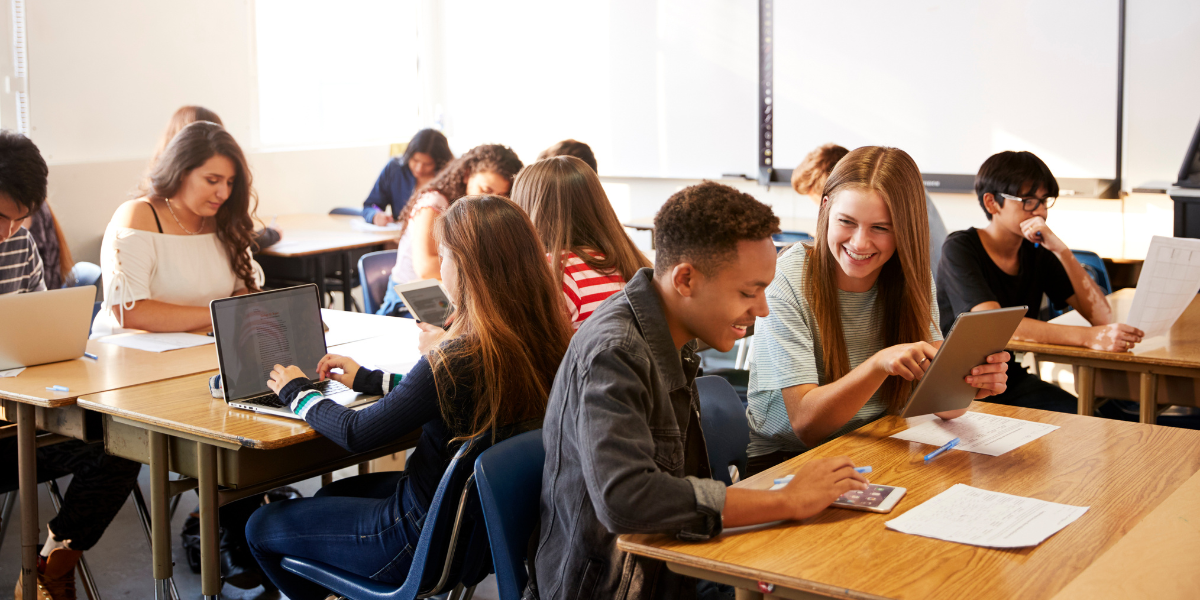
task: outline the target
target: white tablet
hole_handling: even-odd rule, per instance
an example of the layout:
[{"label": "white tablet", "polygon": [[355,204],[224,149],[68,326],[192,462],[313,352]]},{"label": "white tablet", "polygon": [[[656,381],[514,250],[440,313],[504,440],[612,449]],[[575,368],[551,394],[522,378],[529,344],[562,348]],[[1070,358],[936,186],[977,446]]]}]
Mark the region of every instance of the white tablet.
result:
[{"label": "white tablet", "polygon": [[396,285],[394,289],[404,302],[407,309],[420,321],[439,326],[443,326],[454,310],[449,294],[439,281],[434,279],[427,279],[400,285]]},{"label": "white tablet", "polygon": [[905,418],[968,408],[977,392],[976,388],[964,381],[975,366],[986,363],[986,356],[1003,351],[1028,310],[1026,305],[985,311],[963,313],[958,316],[935,357],[911,396],[901,415]]}]

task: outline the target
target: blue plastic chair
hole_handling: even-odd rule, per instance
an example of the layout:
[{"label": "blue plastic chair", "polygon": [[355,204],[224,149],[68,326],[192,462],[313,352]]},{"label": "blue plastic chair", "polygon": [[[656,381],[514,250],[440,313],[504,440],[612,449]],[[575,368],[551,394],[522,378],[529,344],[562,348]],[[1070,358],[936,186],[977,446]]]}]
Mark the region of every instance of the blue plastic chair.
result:
[{"label": "blue plastic chair", "polygon": [[729,465],[735,465],[741,475],[747,473],[749,429],[744,406],[732,385],[724,378],[717,376],[705,376],[695,379],[701,410],[701,425],[705,439],[713,478],[729,485],[733,483],[728,470]]},{"label": "blue plastic chair", "polygon": [[[1087,273],[1107,295],[1113,292],[1111,282],[1102,258],[1094,252],[1083,250],[1072,250],[1073,254]],[[1047,309],[1043,310],[1045,321],[1061,315],[1070,310],[1069,306],[1056,306],[1052,303]]]},{"label": "blue plastic chair", "polygon": [[63,285],[64,288],[69,288],[87,285],[98,285],[102,275],[101,268],[97,265],[93,263],[81,261],[74,264],[66,280]]},{"label": "blue plastic chair", "polygon": [[365,254],[358,261],[358,273],[363,294],[364,314],[376,314],[385,296],[391,272],[395,264],[397,255],[397,250],[385,250]]},{"label": "blue plastic chair", "polygon": [[286,570],[309,580],[337,594],[353,600],[412,600],[451,591],[460,584],[472,588],[487,575],[487,539],[479,509],[472,468],[475,459],[485,448],[490,437],[485,435],[463,444],[444,473],[430,505],[406,580],[400,587],[375,581],[317,561],[286,556],[281,563]]},{"label": "blue plastic chair", "polygon": [[512,437],[483,452],[475,462],[475,478],[486,526],[500,600],[519,600],[528,582],[528,573],[525,566],[529,539],[539,520],[541,481],[545,456],[542,440],[542,431],[538,429]]},{"label": "blue plastic chair", "polygon": [[363,209],[354,207],[338,207],[330,210],[329,215],[341,215],[363,217]]}]

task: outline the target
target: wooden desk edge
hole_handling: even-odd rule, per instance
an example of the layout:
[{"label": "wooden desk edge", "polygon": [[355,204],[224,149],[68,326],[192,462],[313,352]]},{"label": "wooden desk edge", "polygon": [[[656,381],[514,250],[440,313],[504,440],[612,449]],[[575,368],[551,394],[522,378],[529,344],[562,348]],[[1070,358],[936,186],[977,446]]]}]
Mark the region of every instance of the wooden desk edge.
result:
[{"label": "wooden desk edge", "polygon": [[297,252],[278,252],[268,248],[261,251],[256,254],[286,258],[297,258],[325,254],[331,254],[349,250],[380,245],[384,244],[390,241],[394,241],[394,237],[389,237],[376,240],[359,242],[349,244],[345,244],[330,248],[314,250],[308,250]]},{"label": "wooden desk edge", "polygon": [[28,396],[5,391],[0,391],[0,400],[8,400],[32,405],[43,408],[57,408],[74,405],[80,396],[71,396],[49,399],[32,396]]}]

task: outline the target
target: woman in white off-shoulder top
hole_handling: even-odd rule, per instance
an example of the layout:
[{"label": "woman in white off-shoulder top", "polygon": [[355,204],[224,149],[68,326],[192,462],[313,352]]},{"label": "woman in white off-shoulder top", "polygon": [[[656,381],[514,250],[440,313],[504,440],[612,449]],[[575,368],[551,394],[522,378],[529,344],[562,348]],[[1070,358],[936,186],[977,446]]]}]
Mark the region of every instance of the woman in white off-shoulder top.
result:
[{"label": "woman in white off-shoulder top", "polygon": [[200,121],[184,127],[168,146],[151,174],[143,197],[128,201],[117,210],[105,232],[100,256],[105,290],[103,306],[92,327],[93,338],[129,329],[163,332],[189,331],[211,327],[208,304],[214,299],[256,291],[262,280],[261,271],[250,255],[253,236],[252,213],[257,203],[244,154],[232,136],[217,124]]}]

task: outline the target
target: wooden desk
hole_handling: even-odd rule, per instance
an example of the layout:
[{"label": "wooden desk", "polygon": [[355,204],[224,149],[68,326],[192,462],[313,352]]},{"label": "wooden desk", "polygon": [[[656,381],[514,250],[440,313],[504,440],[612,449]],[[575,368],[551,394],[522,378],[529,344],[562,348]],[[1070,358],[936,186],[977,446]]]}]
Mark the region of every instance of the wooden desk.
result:
[{"label": "wooden desk", "polygon": [[[1010,341],[1007,348],[1011,351],[1036,353],[1038,359],[1076,366],[1076,389],[1079,400],[1079,414],[1092,415],[1095,407],[1095,387],[1096,369],[1108,369],[1140,374],[1140,422],[1154,423],[1158,413],[1158,386],[1160,377],[1169,376],[1200,378],[1200,300],[1194,300],[1166,335],[1147,339],[1128,352],[1106,352],[1077,347],[1015,341]],[[1111,294],[1108,298],[1118,321],[1126,321],[1133,300],[1135,289],[1127,288]],[[1061,324],[1082,324],[1082,318],[1076,313],[1067,313],[1050,322]],[[1191,403],[1181,401],[1176,404]]]},{"label": "wooden desk", "polygon": [[283,233],[281,241],[257,254],[266,271],[276,261],[300,263],[306,268],[311,282],[319,286],[321,298],[325,297],[325,258],[332,257],[339,259],[344,295],[343,307],[347,312],[353,308],[349,291],[353,286],[352,275],[354,268],[352,250],[381,249],[387,242],[396,240],[399,236],[396,231],[365,231],[353,229],[353,221],[362,221],[361,217],[312,214],[279,215],[276,225]]},{"label": "wooden desk", "polygon": [[[803,522],[787,522],[742,533],[726,533],[704,543],[681,542],[667,535],[623,535],[617,543],[622,550],[665,561],[674,572],[726,582],[752,592],[740,592],[739,597],[758,597],[758,581],[776,585],[775,596],[789,598],[834,597],[838,598],[1049,599],[1085,573],[1106,553],[1146,525],[1140,536],[1154,537],[1154,522],[1179,514],[1196,515],[1196,497],[1185,495],[1185,507],[1164,502],[1200,471],[1200,432],[975,402],[971,410],[1058,425],[1062,428],[999,457],[952,450],[926,465],[921,457],[933,447],[886,437],[908,427],[901,417],[886,417],[736,485],[766,490],[775,478],[795,471],[799,465],[815,458],[846,455],[860,465],[873,465],[872,482],[908,488],[907,495],[890,515],[829,509]],[[884,523],[958,483],[963,483],[983,489],[1091,508],[1085,515],[1038,546],[1012,550],[991,549],[936,540],[887,530]],[[1122,561],[1120,574],[1139,577],[1168,565],[1145,565],[1143,557]],[[1195,571],[1193,554],[1174,554],[1170,566]],[[1136,555],[1136,548],[1119,550],[1115,557]],[[1160,505],[1165,512],[1148,520]],[[1079,586],[1098,575],[1089,572]]]},{"label": "wooden desk", "polygon": [[[217,507],[229,501],[414,447],[418,432],[380,448],[353,455],[317,433],[303,421],[230,408],[223,400],[210,397],[206,380],[216,371],[210,371],[82,397],[77,401],[82,408],[102,414],[106,452],[149,465],[151,480],[150,504],[156,598],[166,598],[172,569],[168,506],[172,496],[198,487],[201,526],[202,594],[215,597],[220,589],[217,541],[219,522]],[[419,358],[414,336],[411,344],[402,339],[382,346],[388,353],[381,361]],[[351,352],[385,338],[373,338],[338,346]],[[405,321],[391,317],[357,315],[364,319]],[[186,479],[169,481],[168,472],[182,473]]]}]

